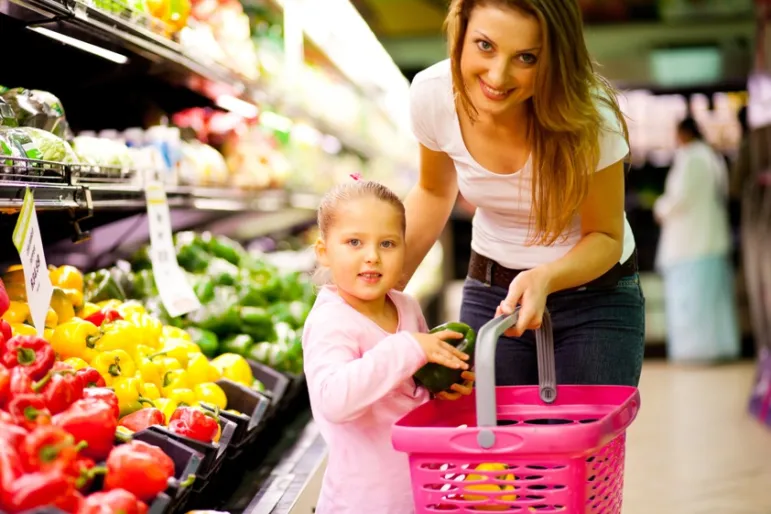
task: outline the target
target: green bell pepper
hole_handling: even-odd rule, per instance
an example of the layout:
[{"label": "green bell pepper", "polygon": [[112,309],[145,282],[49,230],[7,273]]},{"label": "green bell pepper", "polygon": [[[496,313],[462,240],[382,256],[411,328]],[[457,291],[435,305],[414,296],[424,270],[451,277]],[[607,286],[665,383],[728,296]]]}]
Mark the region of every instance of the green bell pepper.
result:
[{"label": "green bell pepper", "polygon": [[180,266],[190,272],[202,272],[207,268],[210,258],[210,254],[206,251],[205,246],[199,235],[193,232],[186,231],[175,234],[174,238],[175,250],[177,254],[177,260]]},{"label": "green bell pepper", "polygon": [[234,353],[246,357],[254,344],[254,341],[252,337],[246,334],[240,334],[236,335],[232,335],[224,339],[221,344],[220,353]]},{"label": "green bell pepper", "polygon": [[196,327],[191,326],[186,329],[187,333],[190,335],[193,342],[198,345],[204,355],[210,359],[216,356],[219,352],[219,341],[217,335],[213,332]]},{"label": "green bell pepper", "polygon": [[234,265],[238,265],[246,252],[242,245],[225,236],[219,235],[213,235],[209,232],[204,232],[201,237],[209,253],[217,257],[225,260]]},{"label": "green bell pepper", "polygon": [[126,300],[126,295],[118,282],[117,282],[108,269],[101,269],[84,275],[84,301],[92,303],[97,303],[108,300],[113,299],[124,301]]},{"label": "green bell pepper", "polygon": [[188,326],[195,326],[213,332],[221,337],[235,332],[239,332],[239,328],[242,323],[240,310],[237,304],[237,297],[234,288],[226,286],[215,287],[214,294],[214,298],[210,302],[198,309],[188,314],[186,320]]},{"label": "green bell pepper", "polygon": [[152,270],[148,269],[143,269],[132,274],[132,293],[131,297],[135,299],[145,299],[158,296],[158,291],[155,282]]},{"label": "green bell pepper", "polygon": [[271,305],[268,309],[271,314],[274,323],[289,323],[295,330],[303,327],[305,321],[310,311],[310,306],[301,301],[293,301],[291,302],[282,302]]},{"label": "green bell pepper", "polygon": [[133,277],[130,263],[124,260],[119,260],[112,267],[108,268],[114,280],[116,281],[123,291],[126,298],[134,298],[133,287]]},{"label": "green bell pepper", "polygon": [[209,303],[214,297],[214,291],[215,285],[213,280],[208,275],[187,273],[187,278],[197,297],[202,304]]},{"label": "green bell pepper", "polygon": [[272,341],[275,337],[274,325],[270,315],[265,308],[257,307],[244,306],[239,308],[240,320],[240,328],[242,333],[248,334],[258,341]]},{"label": "green bell pepper", "polygon": [[212,281],[216,285],[222,285],[231,286],[237,284],[239,277],[239,268],[226,260],[218,257],[214,257],[209,262],[205,273]]},{"label": "green bell pepper", "polygon": [[[464,371],[457,369],[451,369],[435,363],[428,363],[421,368],[414,374],[413,378],[430,392],[434,394],[444,391],[449,390],[453,384],[462,382],[461,376]],[[436,333],[445,330],[456,332],[465,336],[461,339],[451,339],[446,342],[469,356],[467,363],[470,370],[473,366],[476,334],[471,327],[463,323],[455,322],[451,322],[433,328],[429,333]]]},{"label": "green bell pepper", "polygon": [[135,271],[151,269],[152,265],[149,253],[149,245],[145,245],[140,248],[132,255],[131,259],[132,269]]}]

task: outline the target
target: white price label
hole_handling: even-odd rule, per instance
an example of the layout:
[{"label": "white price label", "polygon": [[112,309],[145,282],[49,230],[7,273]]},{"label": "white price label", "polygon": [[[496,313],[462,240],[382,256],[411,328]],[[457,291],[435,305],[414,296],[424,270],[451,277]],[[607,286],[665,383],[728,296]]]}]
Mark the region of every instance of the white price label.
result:
[{"label": "white price label", "polygon": [[150,234],[150,255],[154,279],[162,302],[171,317],[177,317],[193,311],[201,307],[200,303],[188,281],[183,270],[179,267],[176,257],[172,235],[170,213],[164,188],[162,183],[156,181],[147,184],[146,189],[147,210]]},{"label": "white price label", "polygon": [[25,278],[27,299],[33,324],[37,330],[38,336],[43,337],[46,317],[48,312],[53,291],[53,287],[49,275],[45,258],[38,220],[35,209],[33,192],[27,187],[20,214],[13,232],[13,242],[19,254]]}]

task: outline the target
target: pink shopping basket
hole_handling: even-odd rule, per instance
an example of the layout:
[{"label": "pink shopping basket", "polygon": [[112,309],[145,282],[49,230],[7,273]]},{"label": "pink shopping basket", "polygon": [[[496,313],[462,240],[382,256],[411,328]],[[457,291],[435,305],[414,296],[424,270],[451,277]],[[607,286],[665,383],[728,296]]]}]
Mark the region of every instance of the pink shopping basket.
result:
[{"label": "pink shopping basket", "polygon": [[466,397],[454,402],[435,400],[424,404],[394,424],[392,439],[395,450],[408,453],[416,514],[441,512],[472,513],[492,511],[508,513],[621,514],[625,445],[625,431],[635,418],[641,404],[638,388],[625,386],[600,386],[556,385],[552,331],[548,312],[536,336],[538,358],[539,386],[495,387],[494,355],[498,339],[503,332],[516,323],[516,314],[493,319],[480,329],[475,350],[475,370],[477,377],[475,397]]}]

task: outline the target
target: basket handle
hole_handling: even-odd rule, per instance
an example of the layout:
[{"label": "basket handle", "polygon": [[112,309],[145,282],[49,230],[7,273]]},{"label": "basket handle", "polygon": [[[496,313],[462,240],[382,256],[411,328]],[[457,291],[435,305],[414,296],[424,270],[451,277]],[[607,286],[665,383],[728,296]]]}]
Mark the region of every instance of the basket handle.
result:
[{"label": "basket handle", "polygon": [[[480,447],[488,449],[495,445],[495,432],[488,427],[497,427],[497,410],[495,388],[495,356],[499,338],[505,331],[516,324],[519,313],[519,306],[512,314],[497,317],[488,322],[479,329],[475,350],[476,398],[477,426],[481,428],[477,437]],[[545,309],[541,327],[535,331],[539,382],[539,394],[542,401],[549,404],[555,402],[557,394],[553,334],[550,314]]]}]

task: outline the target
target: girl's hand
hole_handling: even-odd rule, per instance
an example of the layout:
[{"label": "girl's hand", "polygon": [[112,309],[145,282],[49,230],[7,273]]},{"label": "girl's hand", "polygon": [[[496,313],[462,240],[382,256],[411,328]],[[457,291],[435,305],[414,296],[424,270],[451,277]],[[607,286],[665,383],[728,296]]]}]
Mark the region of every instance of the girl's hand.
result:
[{"label": "girl's hand", "polygon": [[519,273],[510,285],[508,294],[496,310],[496,317],[513,313],[516,307],[520,305],[517,323],[504,333],[507,337],[520,337],[527,329],[537,329],[541,327],[543,315],[549,290],[548,277],[539,267]]},{"label": "girl's hand", "polygon": [[428,362],[435,363],[453,369],[459,369],[468,370],[468,365],[465,361],[469,359],[468,355],[460,351],[445,341],[445,339],[461,339],[463,335],[453,331],[445,330],[433,334],[425,333],[414,333],[413,335],[420,345],[425,353]]},{"label": "girl's hand", "polygon": [[437,394],[436,397],[440,399],[451,401],[457,400],[462,396],[470,396],[473,392],[473,385],[475,381],[475,373],[472,371],[464,371],[461,376],[465,381],[461,384],[456,383],[451,386],[453,392],[443,391]]}]

